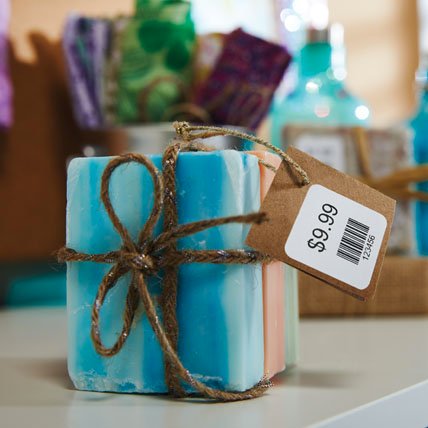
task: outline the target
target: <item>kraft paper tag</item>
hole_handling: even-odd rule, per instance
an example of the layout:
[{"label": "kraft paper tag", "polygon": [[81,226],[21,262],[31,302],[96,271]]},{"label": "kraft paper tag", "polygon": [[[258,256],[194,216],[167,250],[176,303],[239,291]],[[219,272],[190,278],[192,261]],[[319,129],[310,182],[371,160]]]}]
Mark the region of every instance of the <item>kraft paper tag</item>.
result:
[{"label": "kraft paper tag", "polygon": [[318,161],[312,157],[294,148],[289,148],[287,152],[307,173],[311,183],[302,187],[300,177],[288,164],[282,163],[262,204],[261,211],[267,213],[268,221],[261,224],[252,226],[247,239],[247,244],[321,280],[361,300],[366,300],[374,294],[385,254],[395,209],[395,201],[351,177],[336,170]]}]

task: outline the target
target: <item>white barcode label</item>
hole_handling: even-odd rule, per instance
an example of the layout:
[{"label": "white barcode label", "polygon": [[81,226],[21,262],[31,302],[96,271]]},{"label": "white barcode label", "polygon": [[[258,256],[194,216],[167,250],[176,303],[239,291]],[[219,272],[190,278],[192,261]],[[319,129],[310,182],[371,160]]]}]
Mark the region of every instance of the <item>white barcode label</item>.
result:
[{"label": "white barcode label", "polygon": [[369,208],[323,186],[316,184],[311,186],[304,200],[285,245],[285,251],[288,256],[295,260],[360,290],[364,289],[369,286],[387,225],[387,220],[383,215]]},{"label": "white barcode label", "polygon": [[355,264],[358,265],[361,259],[370,229],[368,226],[361,223],[351,218],[349,218],[345,228],[345,230],[339,245],[339,248],[337,252],[338,256]]}]

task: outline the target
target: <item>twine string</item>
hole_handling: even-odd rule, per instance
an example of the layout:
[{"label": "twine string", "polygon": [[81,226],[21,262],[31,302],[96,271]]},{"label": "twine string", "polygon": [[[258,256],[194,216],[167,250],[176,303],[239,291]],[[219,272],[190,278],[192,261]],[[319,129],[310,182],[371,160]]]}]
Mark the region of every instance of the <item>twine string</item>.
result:
[{"label": "twine string", "polygon": [[301,185],[310,185],[310,180],[305,170],[287,154],[284,151],[259,137],[248,134],[237,130],[218,127],[214,126],[192,125],[186,122],[174,122],[174,126],[177,134],[183,138],[184,140],[189,142],[200,139],[205,139],[217,136],[222,136],[229,135],[261,145],[278,155],[282,160],[284,162],[289,165],[297,172],[301,179]]}]

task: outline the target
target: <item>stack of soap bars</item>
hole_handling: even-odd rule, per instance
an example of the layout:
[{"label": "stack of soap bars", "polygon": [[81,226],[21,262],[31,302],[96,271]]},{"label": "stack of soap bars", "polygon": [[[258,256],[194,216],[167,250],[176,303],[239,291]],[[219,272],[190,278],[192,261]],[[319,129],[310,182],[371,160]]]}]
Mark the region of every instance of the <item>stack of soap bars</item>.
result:
[{"label": "stack of soap bars", "polygon": [[[284,272],[284,266],[275,262],[268,265],[189,264],[180,266],[178,280],[177,314],[179,327],[178,354],[184,365],[195,378],[214,388],[231,391],[243,391],[257,384],[264,375],[271,377],[295,362],[297,344],[297,317],[295,277],[291,271]],[[69,330],[69,373],[76,387],[83,390],[152,393],[167,393],[164,377],[164,359],[157,339],[142,308],[138,312],[125,345],[116,356],[106,357],[97,354],[91,339],[91,310],[100,282],[109,269],[107,264],[88,262],[68,262],[67,282]],[[176,169],[177,201],[179,224],[227,216],[257,212],[274,174],[259,163],[259,158],[278,167],[280,159],[263,152],[216,151],[180,153]],[[72,160],[68,174],[67,246],[84,253],[102,253],[119,249],[121,245],[120,237],[114,229],[100,200],[100,184],[102,173],[111,158],[84,158]],[[117,168],[111,177],[110,194],[115,211],[135,240],[146,220],[153,204],[153,184],[146,169],[135,163]],[[179,240],[178,249],[244,249],[249,225],[234,223],[208,229]],[[100,328],[104,343],[109,347],[114,343],[121,328],[124,304],[130,277],[124,277],[108,295],[101,311]],[[162,285],[161,277],[153,276],[148,280],[151,295],[159,295]],[[150,155],[150,160],[161,170],[161,155]],[[162,225],[158,224],[156,233],[160,233]]]}]

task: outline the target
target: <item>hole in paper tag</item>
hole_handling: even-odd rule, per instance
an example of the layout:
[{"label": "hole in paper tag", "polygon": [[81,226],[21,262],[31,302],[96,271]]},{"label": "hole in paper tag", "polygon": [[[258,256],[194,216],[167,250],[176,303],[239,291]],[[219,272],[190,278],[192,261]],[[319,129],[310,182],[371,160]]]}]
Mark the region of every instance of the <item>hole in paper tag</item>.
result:
[{"label": "hole in paper tag", "polygon": [[307,273],[360,299],[365,300],[373,295],[379,276],[394,215],[395,201],[349,176],[338,171],[316,160],[310,156],[294,148],[289,148],[288,153],[308,174],[312,184],[302,187],[293,171],[284,163],[282,163],[262,204],[261,211],[267,213],[269,221],[260,225],[253,225],[247,239],[247,244]]}]

